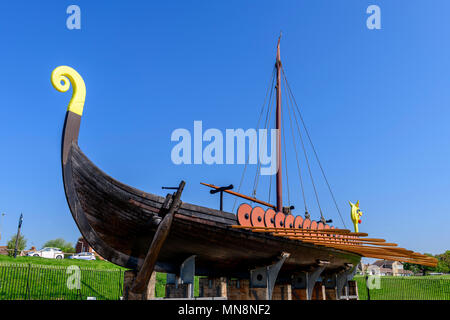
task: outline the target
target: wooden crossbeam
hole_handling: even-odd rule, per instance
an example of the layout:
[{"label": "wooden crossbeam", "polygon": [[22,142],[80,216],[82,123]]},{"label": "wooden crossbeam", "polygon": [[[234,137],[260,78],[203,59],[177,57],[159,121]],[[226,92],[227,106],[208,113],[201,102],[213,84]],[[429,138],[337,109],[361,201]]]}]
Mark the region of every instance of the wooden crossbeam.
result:
[{"label": "wooden crossbeam", "polygon": [[[276,206],[275,206],[271,204],[252,197],[229,190],[224,190],[224,192],[244,199],[249,200],[256,203],[269,207],[276,210]],[[214,185],[201,182],[200,184],[201,184],[210,188],[215,189],[219,189],[219,187]]]}]

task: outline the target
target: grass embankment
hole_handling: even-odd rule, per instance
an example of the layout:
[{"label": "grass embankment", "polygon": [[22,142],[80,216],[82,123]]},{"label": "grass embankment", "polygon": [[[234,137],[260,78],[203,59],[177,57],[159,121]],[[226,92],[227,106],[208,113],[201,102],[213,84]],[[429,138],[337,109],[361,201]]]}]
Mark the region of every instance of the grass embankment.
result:
[{"label": "grass embankment", "polygon": [[[89,295],[98,299],[118,299],[122,295],[123,283],[123,276],[125,269],[109,262],[100,260],[90,261],[71,259],[49,259],[37,257],[19,257],[15,258],[4,256],[0,256],[0,299],[55,299],[59,300],[66,299],[86,299]],[[76,270],[78,266],[80,278],[79,286],[77,286]]]},{"label": "grass embankment", "polygon": [[411,276],[407,277],[389,276],[383,276],[379,277],[379,289],[370,289],[369,294],[367,291],[366,280],[364,276],[355,276],[355,280],[357,281],[359,296],[360,300],[367,300],[370,293],[370,300],[450,300],[450,276]]},{"label": "grass embankment", "polygon": [[[127,269],[106,261],[99,260],[91,261],[72,259],[49,259],[38,257],[20,257],[14,258],[0,255],[0,300],[5,299],[86,299],[87,296],[94,296],[98,299],[117,299],[122,295],[123,285],[123,274]],[[67,283],[73,272],[67,269],[71,266],[79,266],[81,273],[81,286],[80,290],[72,289],[68,288]],[[166,273],[157,273],[155,293],[157,297],[164,297],[165,293]],[[198,277],[195,278],[194,295],[198,296],[199,288],[198,281]]]}]

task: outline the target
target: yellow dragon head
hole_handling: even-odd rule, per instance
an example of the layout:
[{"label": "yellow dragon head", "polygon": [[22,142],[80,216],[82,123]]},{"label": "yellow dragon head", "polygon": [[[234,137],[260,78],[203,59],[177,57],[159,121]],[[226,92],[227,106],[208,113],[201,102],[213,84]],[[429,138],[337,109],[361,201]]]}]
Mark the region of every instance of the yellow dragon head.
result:
[{"label": "yellow dragon head", "polygon": [[349,203],[351,207],[351,219],[354,225],[355,232],[359,232],[358,229],[358,223],[361,223],[360,217],[362,216],[362,213],[359,208],[359,200],[354,204],[349,201]]}]

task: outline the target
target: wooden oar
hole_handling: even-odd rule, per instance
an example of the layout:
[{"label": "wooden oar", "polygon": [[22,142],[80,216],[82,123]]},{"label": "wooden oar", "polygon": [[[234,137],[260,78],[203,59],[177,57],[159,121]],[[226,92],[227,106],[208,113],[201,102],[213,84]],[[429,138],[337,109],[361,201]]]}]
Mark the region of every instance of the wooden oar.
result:
[{"label": "wooden oar", "polygon": [[317,245],[329,247],[347,251],[356,253],[366,257],[378,258],[412,263],[426,265],[434,267],[437,265],[437,259],[424,255],[419,254],[417,253],[409,254],[407,249],[400,248],[396,248],[404,251],[395,251],[390,248],[381,248],[350,246],[331,244],[317,243]]},{"label": "wooden oar", "polygon": [[362,254],[366,256],[370,255],[371,256],[378,254],[390,255],[391,256],[396,256],[413,259],[417,259],[429,261],[433,261],[426,258],[428,256],[421,256],[413,255],[409,254],[407,250],[402,248],[388,248],[378,247],[356,246],[350,246],[331,244],[317,243],[317,245],[321,245],[334,248],[343,250],[357,253]]},{"label": "wooden oar", "polygon": [[403,248],[384,247],[380,246],[376,246],[352,245],[341,243],[330,242],[313,240],[303,240],[303,242],[307,242],[319,245],[329,246],[346,250],[364,250],[372,252],[376,252],[376,250],[381,250],[379,249],[389,252],[393,252],[397,254],[410,255],[411,255],[411,251],[408,250]]},{"label": "wooden oar", "polygon": [[[351,245],[356,244],[366,244],[375,245],[379,246],[379,245],[392,247],[396,247],[399,245],[395,243],[377,242],[373,242],[364,240],[356,239],[347,239],[343,241],[345,242],[343,243],[347,243]],[[288,236],[286,236],[290,239],[297,240],[307,240],[320,242],[329,243],[333,243],[335,244],[340,242],[334,241],[336,240],[320,239],[313,239],[310,237]]]},{"label": "wooden oar", "polygon": [[232,225],[231,227],[235,229],[248,229],[253,231],[257,230],[261,232],[285,231],[288,231],[300,233],[313,233],[336,234],[342,234],[354,236],[359,236],[364,237],[369,235],[366,233],[356,233],[349,231],[351,230],[343,229],[323,229],[319,230],[309,229],[285,228],[265,227],[245,226],[237,225]]},{"label": "wooden oar", "polygon": [[[402,248],[397,248],[386,246],[387,247],[376,246],[372,246],[353,244],[341,244],[326,242],[311,240],[304,240],[304,242],[311,243],[318,245],[321,245],[328,246],[345,250],[365,250],[369,252],[375,252],[378,250],[382,250],[407,255],[408,253],[409,252],[405,252]],[[395,251],[390,251],[390,250],[394,250]]]},{"label": "wooden oar", "polygon": [[[364,238],[348,237],[344,234],[343,237],[333,237],[334,235],[327,234],[323,233],[319,234],[315,234],[287,231],[273,231],[269,233],[279,236],[289,236],[294,238],[298,236],[298,239],[305,238],[310,238],[333,241],[346,241],[344,242],[353,241],[358,241],[378,243],[385,243],[386,239],[368,238]],[[266,232],[262,231],[256,230],[253,232]]]},{"label": "wooden oar", "polygon": [[386,243],[384,239],[370,238],[359,239],[355,237],[367,237],[368,233],[355,233],[345,229],[323,229],[319,230],[307,229],[281,228],[267,227],[260,227],[233,225],[232,228],[250,230],[254,232],[269,233],[275,236],[285,237],[304,242],[336,249],[355,253],[367,257],[392,260],[436,267],[437,263],[437,259],[402,248],[395,247],[396,243]]}]

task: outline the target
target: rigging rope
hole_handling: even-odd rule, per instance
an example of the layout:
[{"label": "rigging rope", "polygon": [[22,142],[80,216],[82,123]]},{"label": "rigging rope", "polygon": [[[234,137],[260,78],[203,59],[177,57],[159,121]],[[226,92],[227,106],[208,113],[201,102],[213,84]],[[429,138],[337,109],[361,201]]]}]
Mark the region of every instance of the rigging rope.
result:
[{"label": "rigging rope", "polygon": [[284,118],[283,107],[282,109],[280,105],[281,111],[281,116],[282,124],[283,124],[280,129],[280,130],[282,133],[283,139],[284,153],[285,163],[286,179],[287,187],[288,199],[289,207],[291,206],[290,195],[289,183],[288,174],[288,168],[287,161],[286,146],[284,130],[281,129],[284,127]]},{"label": "rigging rope", "polygon": [[[308,170],[312,184],[316,200],[319,210],[322,219],[323,219],[323,215],[319,200],[317,191],[315,185],[313,176],[311,170],[305,146],[303,140],[299,125],[295,113],[294,114],[294,118],[296,121],[298,131],[303,151],[308,169]],[[287,80],[283,71],[283,78],[285,81],[287,87]]]},{"label": "rigging rope", "polygon": [[[261,110],[258,120],[256,128],[258,128],[264,110],[266,105],[266,101],[269,93],[269,91],[273,92],[273,85],[275,77],[275,67],[274,65],[272,72],[272,80],[270,81],[269,79],[269,83],[271,82],[271,84],[267,89],[265,98]],[[244,169],[242,174],[237,192],[239,193],[242,186],[243,181],[245,174],[249,158],[249,155],[247,155],[247,160],[244,165]],[[233,206],[232,212],[234,212],[237,201],[236,197]]]},{"label": "rigging rope", "polygon": [[269,192],[268,199],[268,203],[272,203],[270,202],[271,198],[271,194],[272,180],[272,175],[270,175],[269,182]]},{"label": "rigging rope", "polygon": [[[291,133],[296,159],[297,166],[299,177],[301,188],[304,205],[305,209],[305,213],[308,212],[305,194],[304,189],[303,180],[300,167],[298,155],[295,138],[294,129],[293,129],[291,113],[290,107],[288,101],[290,100],[286,99],[289,118],[290,123]],[[287,90],[285,85],[284,87],[286,96],[287,96]],[[294,112],[294,110],[291,111]]]},{"label": "rigging rope", "polygon": [[[269,99],[269,103],[267,111],[264,129],[268,129],[268,126],[270,122],[271,116],[271,112],[274,104],[273,102],[275,99],[272,100],[273,92],[273,86],[272,88]],[[261,162],[259,161],[258,160],[255,175],[252,194],[255,199],[256,197],[257,189],[259,181],[261,166]]]},{"label": "rigging rope", "polygon": [[283,67],[282,66],[282,71],[285,82],[291,96],[295,104],[298,113],[306,133],[308,139],[312,147],[313,151],[313,152],[318,163],[323,176],[333,200],[341,220],[344,226],[344,228],[347,228],[339,208],[333,192],[326,176],[313,143],[306,126],[304,121],[297,103],[290,87],[285,74]]}]

